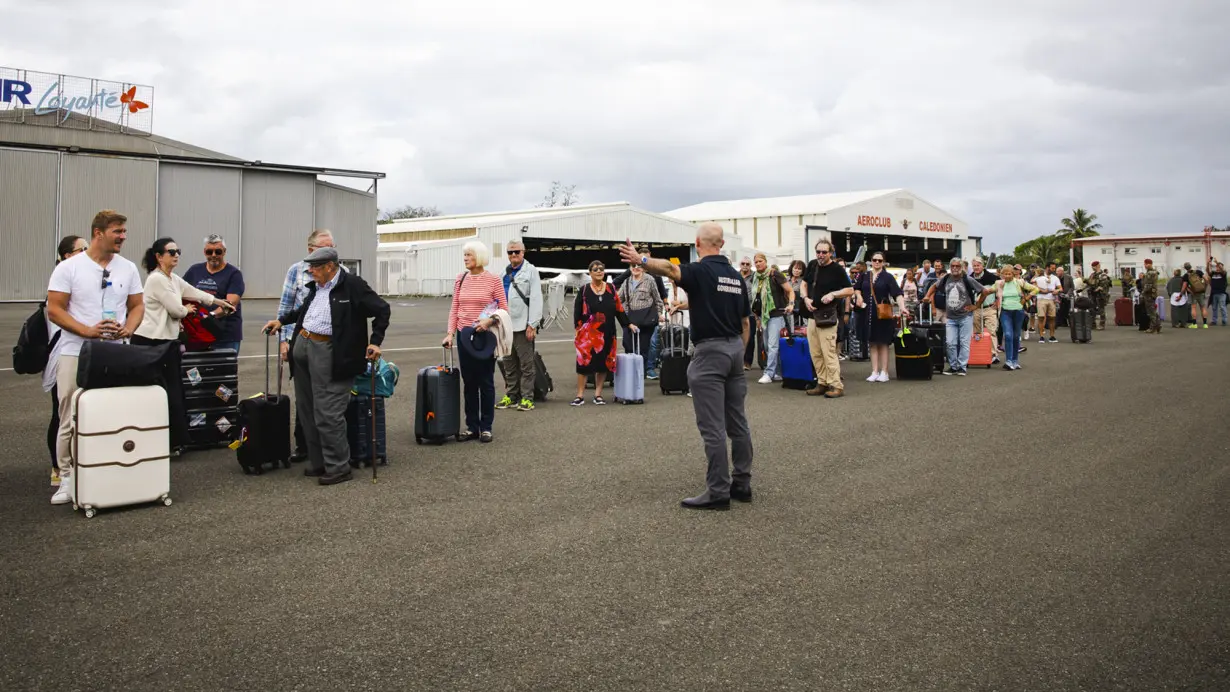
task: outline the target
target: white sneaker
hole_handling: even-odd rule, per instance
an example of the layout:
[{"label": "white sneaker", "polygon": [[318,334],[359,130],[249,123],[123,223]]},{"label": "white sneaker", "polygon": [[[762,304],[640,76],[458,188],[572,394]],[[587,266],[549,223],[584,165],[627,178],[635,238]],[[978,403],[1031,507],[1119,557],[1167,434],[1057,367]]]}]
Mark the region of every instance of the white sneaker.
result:
[{"label": "white sneaker", "polygon": [[881,382],[889,382],[889,377],[886,371],[881,371],[876,381]]},{"label": "white sneaker", "polygon": [[873,372],[867,379],[866,377],[866,381],[871,382],[877,382],[878,380],[878,374],[877,372]]},{"label": "white sneaker", "polygon": [[759,384],[769,384],[772,382],[772,378],[766,374],[761,377],[758,381]]},{"label": "white sneaker", "polygon": [[51,498],[51,505],[59,505],[68,504],[73,501],[72,494],[71,476],[62,475],[60,485],[56,492]]}]

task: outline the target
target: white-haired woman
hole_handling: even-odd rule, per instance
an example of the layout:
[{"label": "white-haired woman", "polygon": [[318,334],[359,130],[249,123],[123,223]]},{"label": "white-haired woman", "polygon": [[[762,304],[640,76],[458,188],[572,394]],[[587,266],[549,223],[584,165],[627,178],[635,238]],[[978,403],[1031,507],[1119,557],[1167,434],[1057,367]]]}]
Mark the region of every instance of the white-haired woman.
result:
[{"label": "white-haired woman", "polygon": [[[459,274],[455,282],[444,347],[451,348],[455,337],[463,328],[472,327],[479,333],[491,328],[492,318],[482,316],[489,308],[508,309],[508,303],[501,279],[485,269],[490,259],[490,252],[482,242],[472,241],[462,246],[465,270]],[[464,348],[457,350],[464,390],[465,429],[458,434],[458,441],[467,441],[476,437],[482,442],[491,442],[496,398],[494,380],[496,357],[478,359],[471,357]]]}]

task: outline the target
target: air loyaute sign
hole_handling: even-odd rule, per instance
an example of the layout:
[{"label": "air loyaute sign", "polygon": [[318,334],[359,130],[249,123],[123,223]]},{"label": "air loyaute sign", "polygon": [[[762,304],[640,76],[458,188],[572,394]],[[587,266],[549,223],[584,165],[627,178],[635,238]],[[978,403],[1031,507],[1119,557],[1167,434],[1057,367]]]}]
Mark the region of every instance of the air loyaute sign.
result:
[{"label": "air loyaute sign", "polygon": [[[153,88],[148,86],[90,78],[0,67],[0,121],[16,122],[82,129],[104,129],[146,134],[152,132]],[[105,122],[117,127],[106,127]]]}]

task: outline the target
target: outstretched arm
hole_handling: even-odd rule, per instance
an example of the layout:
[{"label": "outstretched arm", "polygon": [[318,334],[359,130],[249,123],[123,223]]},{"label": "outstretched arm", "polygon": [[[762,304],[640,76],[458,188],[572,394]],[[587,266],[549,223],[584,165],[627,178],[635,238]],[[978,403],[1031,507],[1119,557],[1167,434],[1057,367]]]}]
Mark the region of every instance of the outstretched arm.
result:
[{"label": "outstretched arm", "polygon": [[641,264],[645,271],[651,275],[668,277],[674,282],[678,282],[680,278],[680,272],[679,267],[666,260],[645,257],[643,262],[643,258],[629,240],[620,249],[621,259],[630,264]]}]

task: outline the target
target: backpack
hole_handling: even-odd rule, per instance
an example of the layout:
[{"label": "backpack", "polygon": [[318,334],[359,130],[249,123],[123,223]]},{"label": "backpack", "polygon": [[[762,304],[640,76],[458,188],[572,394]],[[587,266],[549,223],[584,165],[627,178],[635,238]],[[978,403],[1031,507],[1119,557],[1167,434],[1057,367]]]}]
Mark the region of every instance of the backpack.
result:
[{"label": "backpack", "polygon": [[36,311],[28,317],[21,329],[17,344],[13,349],[13,369],[18,374],[38,374],[45,370],[51,353],[63,332],[57,332],[55,336],[49,340],[45,311],[46,303],[42,301]]},{"label": "backpack", "polygon": [[1187,280],[1191,293],[1198,294],[1202,293],[1207,289],[1203,278],[1194,271],[1188,274]]}]

